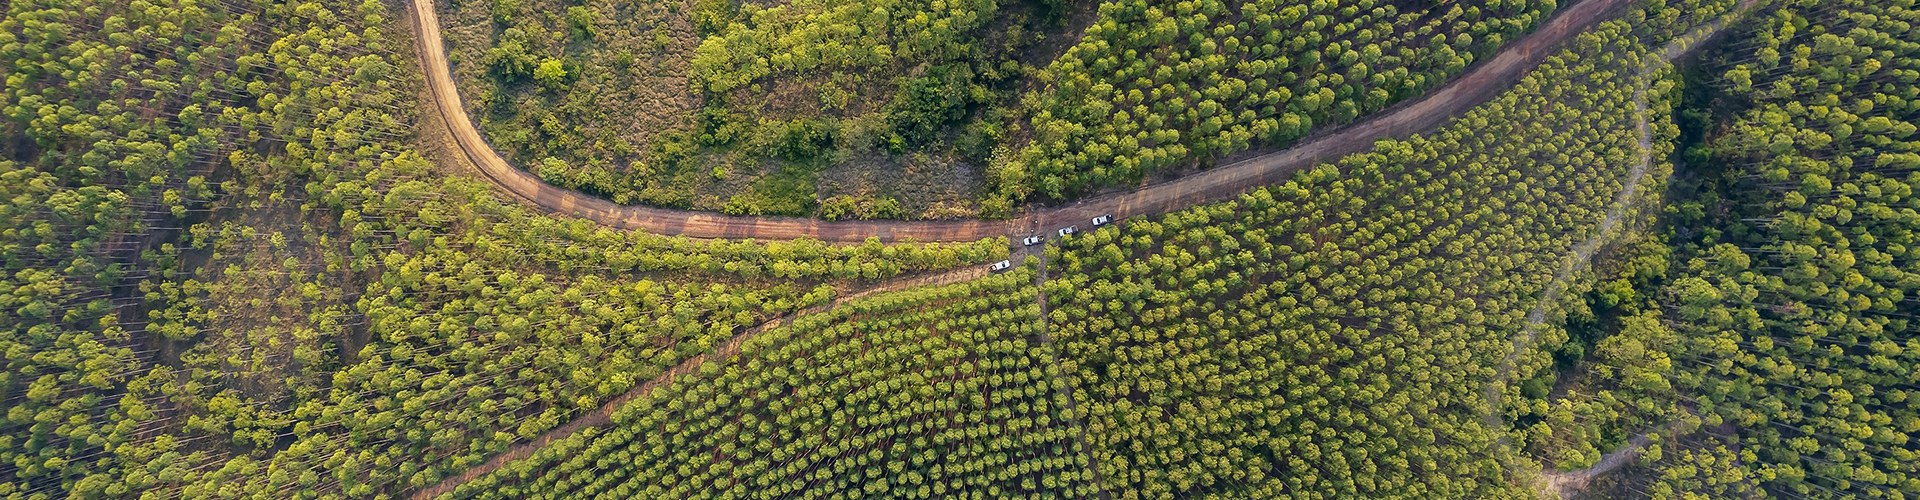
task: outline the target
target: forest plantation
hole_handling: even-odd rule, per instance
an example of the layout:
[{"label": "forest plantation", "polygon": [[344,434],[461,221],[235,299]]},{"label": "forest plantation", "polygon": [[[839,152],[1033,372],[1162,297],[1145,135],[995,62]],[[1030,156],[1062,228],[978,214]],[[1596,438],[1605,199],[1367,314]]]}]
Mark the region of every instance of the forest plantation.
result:
[{"label": "forest plantation", "polygon": [[879,500],[883,499],[1292,500],[1373,499],[1920,500],[1920,4],[1903,0],[10,0],[0,33],[0,500]]}]

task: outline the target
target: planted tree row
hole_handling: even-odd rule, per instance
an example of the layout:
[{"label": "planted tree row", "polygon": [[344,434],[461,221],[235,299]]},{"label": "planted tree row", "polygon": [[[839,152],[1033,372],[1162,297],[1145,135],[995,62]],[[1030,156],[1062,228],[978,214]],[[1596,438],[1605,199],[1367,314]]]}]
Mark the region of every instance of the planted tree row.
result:
[{"label": "planted tree row", "polygon": [[1036,342],[1040,321],[1031,268],[1024,268],[969,283],[911,290],[852,301],[825,313],[801,317],[749,339],[737,356],[708,364],[618,409],[611,428],[580,434],[459,488],[441,498],[741,498],[1085,498],[1095,493],[1057,380],[1049,370],[1052,354]]}]

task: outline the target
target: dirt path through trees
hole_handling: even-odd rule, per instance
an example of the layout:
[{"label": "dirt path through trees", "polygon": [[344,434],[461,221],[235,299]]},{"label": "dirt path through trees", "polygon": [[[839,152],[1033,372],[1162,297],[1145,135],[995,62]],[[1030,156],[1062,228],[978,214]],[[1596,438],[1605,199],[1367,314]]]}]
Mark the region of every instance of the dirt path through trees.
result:
[{"label": "dirt path through trees", "polygon": [[1279,183],[1296,170],[1372,149],[1378,139],[1398,139],[1434,130],[1455,116],[1499,95],[1557,49],[1561,43],[1606,19],[1629,3],[1625,0],[1584,0],[1562,10],[1535,31],[1502,48],[1495,56],[1475,63],[1468,71],[1441,89],[1290,148],[1134,190],[1101,195],[1057,207],[1034,208],[1026,215],[1006,220],[881,221],[840,221],[760,216],[732,216],[707,212],[624,205],[547,184],[531,173],[514,167],[486,143],[466,111],[453,79],[433,0],[411,0],[409,11],[431,101],[461,152],[493,183],[518,198],[549,211],[592,220],[608,227],[704,238],[752,238],[766,240],[809,238],[832,242],[860,241],[872,236],[889,242],[909,238],[919,241],[971,241],[997,236],[1024,237],[1022,220],[1036,216],[1044,229],[1084,223],[1092,217],[1108,213],[1118,218],[1164,213],[1195,205],[1234,199],[1247,189]]},{"label": "dirt path through trees", "polygon": [[[1612,206],[1589,238],[1576,244],[1567,261],[1551,279],[1534,307],[1526,315],[1521,331],[1512,337],[1510,348],[1497,367],[1495,377],[1483,388],[1483,396],[1489,406],[1482,416],[1483,422],[1489,429],[1499,429],[1505,426],[1501,418],[1505,389],[1516,366],[1519,353],[1530,351],[1537,337],[1537,328],[1543,324],[1550,309],[1564,290],[1570,277],[1587,266],[1592,257],[1606,242],[1621,218],[1629,207],[1647,168],[1651,163],[1651,130],[1647,119],[1646,80],[1651,74],[1651,69],[1643,69],[1635,78],[1642,80],[1637,86],[1632,102],[1638,137],[1637,146],[1638,156]],[[1502,448],[1509,444],[1504,433],[1499,441]]]},{"label": "dirt path through trees", "polygon": [[1618,450],[1603,455],[1600,461],[1589,468],[1573,471],[1543,473],[1541,488],[1537,492],[1542,499],[1565,499],[1582,490],[1595,478],[1613,471],[1627,464],[1638,456],[1652,441],[1651,433],[1641,433],[1631,437],[1626,445]]},{"label": "dirt path through trees", "polygon": [[[1488,406],[1481,419],[1489,429],[1500,429],[1506,426],[1501,417],[1505,389],[1516,366],[1518,354],[1531,349],[1537,337],[1537,327],[1544,323],[1549,309],[1566,287],[1567,279],[1590,263],[1592,256],[1604,245],[1632,204],[1640,183],[1652,161],[1652,133],[1647,115],[1648,91],[1654,75],[1715,36],[1729,23],[1752,8],[1760,0],[1742,0],[1734,9],[1706,24],[1695,28],[1652,53],[1635,77],[1639,79],[1632,100],[1637,139],[1638,159],[1629,171],[1621,192],[1592,235],[1574,246],[1567,262],[1548,284],[1535,307],[1527,314],[1522,330],[1513,337],[1510,349],[1498,366],[1496,374],[1482,391]],[[1586,470],[1546,475],[1554,491],[1564,493],[1569,485],[1584,486],[1592,477],[1618,467],[1626,458],[1617,457],[1627,451],[1605,455],[1600,463]],[[1629,443],[1628,452],[1643,447],[1647,435],[1641,434]],[[1499,446],[1506,447],[1511,444],[1503,431],[1499,438]]]},{"label": "dirt path through trees", "polygon": [[518,443],[507,451],[494,456],[481,464],[470,468],[457,475],[445,478],[431,487],[419,490],[407,497],[413,500],[427,500],[451,491],[459,485],[477,479],[514,461],[526,458],[554,441],[564,439],[588,428],[611,425],[614,411],[634,399],[699,368],[709,360],[725,361],[738,353],[745,341],[768,329],[785,325],[795,318],[825,312],[846,302],[879,293],[918,287],[944,285],[970,281],[986,276],[989,272],[982,266],[967,266],[957,270],[892,279],[834,299],[827,304],[815,306],[788,313],[755,326],[743,329],[709,351],[685,360],[655,377],[607,401],[593,411],[578,416],[565,424],[545,432],[536,438]]}]

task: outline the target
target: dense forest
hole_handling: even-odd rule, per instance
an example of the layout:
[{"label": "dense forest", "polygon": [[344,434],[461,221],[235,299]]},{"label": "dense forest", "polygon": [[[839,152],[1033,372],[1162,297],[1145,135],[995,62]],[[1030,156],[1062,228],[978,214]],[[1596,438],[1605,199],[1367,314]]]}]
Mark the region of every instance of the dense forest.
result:
[{"label": "dense forest", "polygon": [[1600,224],[1644,157],[1638,149],[1634,88],[1644,54],[1621,24],[1581,36],[1573,49],[1553,57],[1508,94],[1430,137],[1380,144],[1377,150],[1302,174],[1284,185],[1252,191],[1237,202],[1208,206],[1088,234],[1062,247],[1048,292],[1062,304],[1047,318],[1060,338],[1064,370],[1083,388],[1092,452],[1110,486],[1157,499],[1217,495],[1239,498],[1524,498],[1511,479],[1500,429],[1483,426],[1483,388],[1498,381],[1512,337],[1531,328],[1528,311],[1543,299],[1573,247],[1603,231]]},{"label": "dense forest", "polygon": [[1004,243],[834,246],[813,242],[699,241],[605,230],[585,221],[551,218],[498,198],[478,179],[439,172],[413,145],[408,42],[384,4],[160,5],[137,0],[116,5],[10,4],[4,49],[15,62],[9,68],[7,183],[5,354],[6,414],[0,494],[22,498],[220,497],[363,498],[417,488],[569,419],[755,323],[826,301],[848,285],[1005,256]]},{"label": "dense forest", "polygon": [[[1432,129],[1314,162],[1282,182],[1229,192],[1232,200],[1090,222],[1101,195],[1214,172],[1349,128],[1459,80],[1575,2],[1279,0],[632,2],[549,0],[414,0],[444,17],[447,68],[422,67],[415,4],[374,0],[13,0],[0,21],[0,357],[0,499],[1021,498],[1400,498],[1895,499],[1920,497],[1920,323],[1920,197],[1920,17],[1912,0],[1646,0],[1616,3],[1525,72],[1486,101]],[[472,168],[427,89],[428,71],[451,71],[472,120],[505,158],[552,185],[621,204],[691,209],[676,220],[751,228],[757,214],[810,228],[875,227],[871,238],[717,239],[626,229],[543,205]],[[939,219],[1010,227],[1005,236],[917,241],[881,221],[839,227],[850,219]]]},{"label": "dense forest", "polygon": [[963,284],[922,288],[853,301],[755,336],[735,357],[709,364],[617,409],[608,431],[578,434],[440,498],[521,498],[533,494],[562,498],[734,498],[763,495],[809,498],[964,498],[1096,498],[1077,432],[1051,370],[1051,354],[1038,344],[1040,324],[1031,268]]}]

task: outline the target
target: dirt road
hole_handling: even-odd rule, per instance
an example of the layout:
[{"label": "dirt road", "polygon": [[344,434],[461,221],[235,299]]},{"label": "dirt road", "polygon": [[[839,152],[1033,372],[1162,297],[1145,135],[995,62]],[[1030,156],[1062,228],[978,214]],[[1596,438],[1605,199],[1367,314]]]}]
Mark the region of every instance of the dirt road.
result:
[{"label": "dirt road", "polygon": [[919,241],[971,241],[997,236],[1009,236],[1011,241],[1027,235],[1022,221],[1038,220],[1044,232],[1070,225],[1086,225],[1089,218],[1106,213],[1119,218],[1163,213],[1201,204],[1232,199],[1252,188],[1276,184],[1297,170],[1373,148],[1376,141],[1428,132],[1506,90],[1569,38],[1604,20],[1628,0],[1584,0],[1559,12],[1537,30],[1502,48],[1494,57],[1475,63],[1466,73],[1438,91],[1290,148],[1132,191],[1097,196],[1063,206],[1040,209],[1010,220],[883,221],[827,221],[800,218],[726,215],[716,213],[624,205],[547,184],[531,173],[515,168],[486,143],[465,110],[452,77],[432,0],[412,0],[409,5],[430,97],[458,147],[484,175],[507,192],[551,212],[589,219],[610,227],[703,238],[746,238],[777,240],[807,237],[830,242],[860,241],[873,236],[887,242],[910,237]]},{"label": "dirt road", "polygon": [[785,325],[796,318],[823,313],[850,301],[881,293],[921,287],[946,285],[976,280],[990,274],[983,266],[974,265],[936,273],[896,278],[837,297],[828,303],[785,314],[755,326],[742,329],[709,351],[684,360],[657,376],[642,383],[607,401],[592,411],[575,417],[571,420],[532,439],[518,442],[505,452],[493,456],[483,463],[446,478],[431,486],[415,491],[406,497],[411,500],[429,500],[450,492],[460,485],[477,479],[514,461],[524,459],[555,441],[569,437],[590,427],[605,427],[611,425],[614,412],[641,395],[651,393],[654,389],[697,370],[709,360],[727,360],[738,354],[746,341],[769,329]]}]

